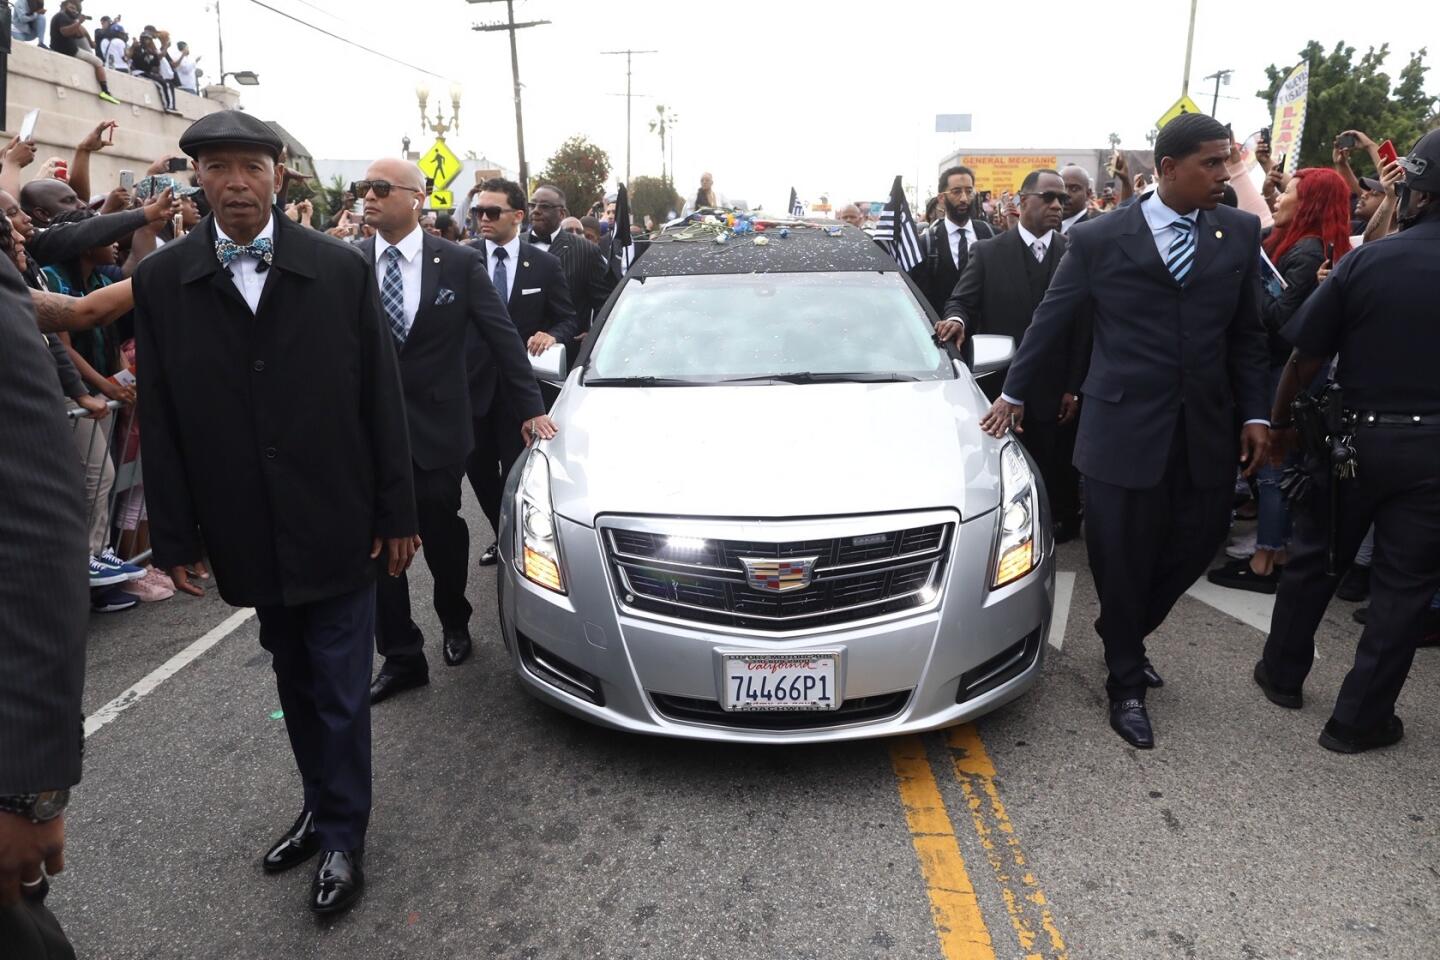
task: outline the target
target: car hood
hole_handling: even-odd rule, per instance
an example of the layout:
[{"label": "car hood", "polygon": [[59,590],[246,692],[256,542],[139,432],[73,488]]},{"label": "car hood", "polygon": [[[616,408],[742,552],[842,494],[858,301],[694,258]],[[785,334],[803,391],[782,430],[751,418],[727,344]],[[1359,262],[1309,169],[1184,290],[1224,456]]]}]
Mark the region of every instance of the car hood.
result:
[{"label": "car hood", "polygon": [[581,387],[576,372],[552,412],[561,433],[542,447],[550,458],[553,501],[558,514],[590,526],[602,514],[762,518],[836,516],[953,507],[966,520],[998,506],[1000,442],[984,434],[977,424],[988,403],[969,377],[929,382],[679,387]]}]

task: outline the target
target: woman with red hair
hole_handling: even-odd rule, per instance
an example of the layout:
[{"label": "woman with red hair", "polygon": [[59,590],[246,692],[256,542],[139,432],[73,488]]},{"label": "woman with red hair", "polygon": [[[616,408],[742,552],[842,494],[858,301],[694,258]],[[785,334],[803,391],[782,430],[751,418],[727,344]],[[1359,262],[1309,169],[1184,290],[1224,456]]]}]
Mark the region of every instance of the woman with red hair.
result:
[{"label": "woman with red hair", "polygon": [[[1260,314],[1268,332],[1273,388],[1292,349],[1279,333],[1318,285],[1317,270],[1328,261],[1337,261],[1350,251],[1350,190],[1340,175],[1330,168],[1304,168],[1293,176],[1274,208],[1274,226],[1261,245],[1273,269],[1262,268],[1263,291]],[[1247,559],[1240,559],[1210,571],[1206,578],[1218,585],[1270,594],[1275,593],[1290,537],[1290,517],[1287,505],[1279,489],[1282,469],[1266,465],[1257,472],[1258,512],[1255,553]]]}]

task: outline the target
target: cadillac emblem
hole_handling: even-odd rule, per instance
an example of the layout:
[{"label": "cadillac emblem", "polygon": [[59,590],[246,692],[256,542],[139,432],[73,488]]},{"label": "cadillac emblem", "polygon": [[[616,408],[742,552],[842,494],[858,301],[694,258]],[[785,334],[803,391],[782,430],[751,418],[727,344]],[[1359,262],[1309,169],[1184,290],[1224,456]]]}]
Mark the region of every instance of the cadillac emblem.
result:
[{"label": "cadillac emblem", "polygon": [[815,565],[819,556],[777,559],[769,558],[740,558],[745,570],[748,584],[756,590],[781,593],[805,589],[812,584]]}]

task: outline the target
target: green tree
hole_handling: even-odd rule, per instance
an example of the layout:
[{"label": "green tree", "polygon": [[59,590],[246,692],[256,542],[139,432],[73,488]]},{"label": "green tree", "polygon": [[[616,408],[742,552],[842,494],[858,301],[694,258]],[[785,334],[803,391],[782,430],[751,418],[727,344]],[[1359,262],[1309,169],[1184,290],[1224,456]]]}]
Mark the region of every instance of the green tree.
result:
[{"label": "green tree", "polygon": [[662,178],[650,176],[636,176],[628,186],[632,217],[643,224],[645,216],[650,216],[657,226],[671,219],[672,212],[677,216],[683,205],[683,200],[668,182]]},{"label": "green tree", "polygon": [[[1390,51],[1387,43],[1378,49],[1371,47],[1355,61],[1355,48],[1338,41],[1328,53],[1318,41],[1308,42],[1298,58],[1309,63],[1309,95],[1300,155],[1300,166],[1328,166],[1332,161],[1333,138],[1348,128],[1367,132],[1377,143],[1390,138],[1402,155],[1426,130],[1438,98],[1425,94],[1426,47],[1411,54],[1395,81],[1382,69]],[[1282,66],[1271,65],[1266,68],[1269,86],[1256,95],[1271,104],[1294,63]]]},{"label": "green tree", "polygon": [[556,185],[564,191],[569,209],[576,217],[587,214],[592,204],[603,198],[603,187],[610,173],[610,159],[606,152],[581,135],[576,135],[565,141],[550,158],[539,179]]}]

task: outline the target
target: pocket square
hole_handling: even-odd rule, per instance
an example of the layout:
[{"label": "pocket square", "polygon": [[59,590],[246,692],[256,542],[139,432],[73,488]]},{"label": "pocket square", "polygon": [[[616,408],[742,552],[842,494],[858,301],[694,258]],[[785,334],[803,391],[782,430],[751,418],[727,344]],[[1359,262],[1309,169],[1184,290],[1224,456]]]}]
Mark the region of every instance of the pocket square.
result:
[{"label": "pocket square", "polygon": [[542,288],[522,288],[521,295],[528,295],[542,292]]},{"label": "pocket square", "polygon": [[455,292],[447,288],[440,288],[437,292],[434,305],[439,306],[447,305],[454,302],[456,298]]}]

